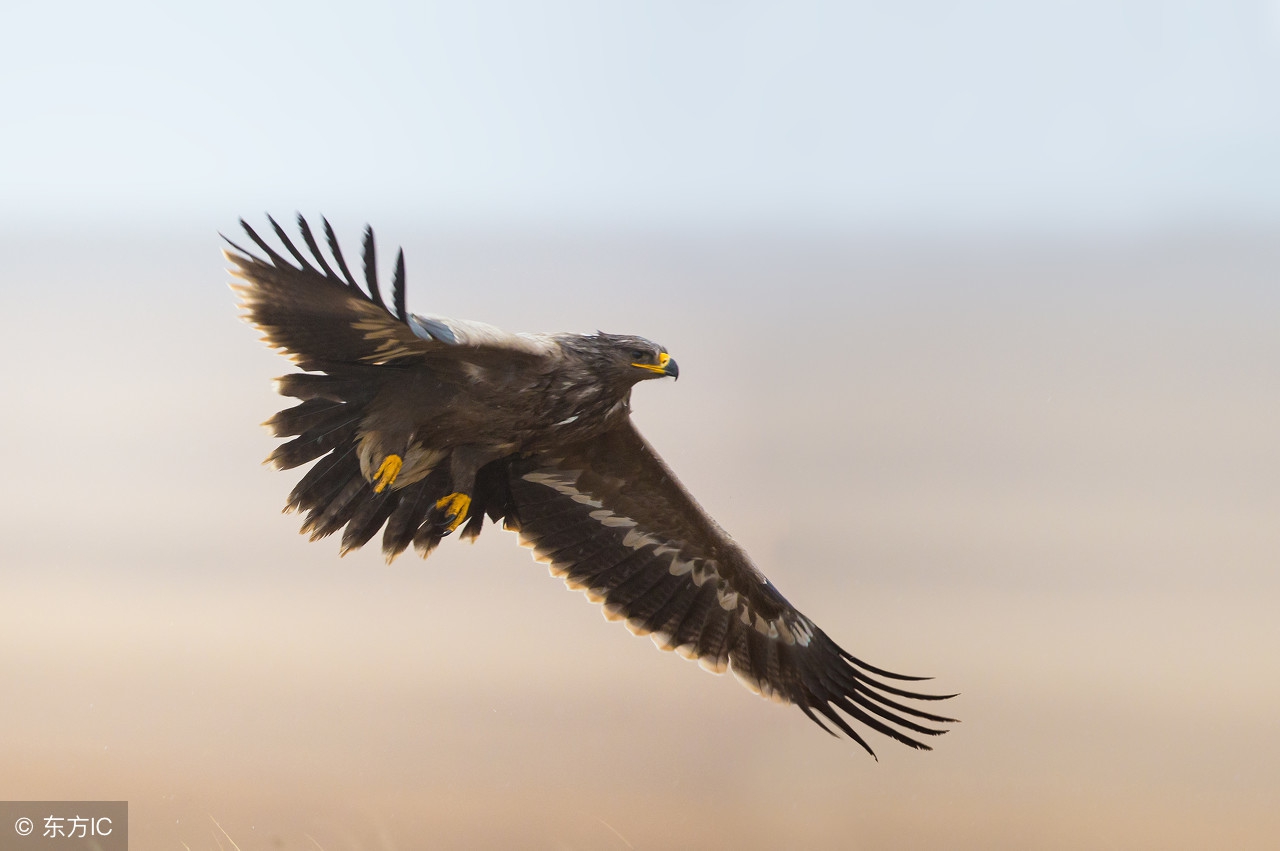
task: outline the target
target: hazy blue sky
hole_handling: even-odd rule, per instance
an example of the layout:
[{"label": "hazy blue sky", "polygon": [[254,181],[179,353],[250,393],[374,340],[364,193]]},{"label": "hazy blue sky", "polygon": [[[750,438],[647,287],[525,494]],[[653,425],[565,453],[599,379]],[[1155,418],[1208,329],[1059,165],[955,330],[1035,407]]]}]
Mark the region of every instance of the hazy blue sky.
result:
[{"label": "hazy blue sky", "polygon": [[1280,8],[1276,2],[914,2],[908,3],[578,2],[360,3],[247,3],[41,3],[10,0],[0,44],[0,226],[85,222],[217,220],[263,210],[344,210],[361,219],[546,226],[750,224],[899,229],[1134,229],[1276,225],[1280,220]]}]

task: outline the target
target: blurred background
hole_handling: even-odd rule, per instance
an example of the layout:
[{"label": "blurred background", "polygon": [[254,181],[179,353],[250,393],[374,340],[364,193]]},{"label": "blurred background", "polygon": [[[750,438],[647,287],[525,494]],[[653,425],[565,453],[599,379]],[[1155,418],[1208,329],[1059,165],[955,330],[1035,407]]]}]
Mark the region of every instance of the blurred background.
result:
[{"label": "blurred background", "polygon": [[[17,0],[0,32],[0,589],[0,799],[128,799],[134,848],[1143,848],[1275,848],[1280,821],[1280,277],[1280,2],[654,3],[38,4]],[[336,542],[309,543],[279,510],[298,475],[258,466],[275,443],[257,424],[283,406],[269,382],[289,367],[236,318],[216,234],[298,211],[329,217],[353,253],[364,222],[408,254],[409,308],[526,330],[627,331],[663,342],[680,362],[683,380],[638,389],[635,419],[683,480],[795,604],[856,655],[893,670],[932,675],[961,723],[923,754],[874,738],[879,759],[607,622],[499,531],[386,566],[375,549],[338,559]]]}]

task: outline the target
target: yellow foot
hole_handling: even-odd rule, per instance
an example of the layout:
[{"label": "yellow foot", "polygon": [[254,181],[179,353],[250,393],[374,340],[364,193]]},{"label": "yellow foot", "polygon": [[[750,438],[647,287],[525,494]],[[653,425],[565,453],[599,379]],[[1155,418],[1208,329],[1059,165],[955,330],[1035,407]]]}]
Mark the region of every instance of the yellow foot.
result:
[{"label": "yellow foot", "polygon": [[446,518],[453,518],[446,528],[446,533],[451,533],[467,518],[471,502],[471,498],[466,494],[455,492],[439,499],[434,506],[443,512]]},{"label": "yellow foot", "polygon": [[380,493],[395,481],[403,465],[403,460],[399,455],[391,454],[385,457],[376,473],[377,479],[374,489],[376,493]]}]

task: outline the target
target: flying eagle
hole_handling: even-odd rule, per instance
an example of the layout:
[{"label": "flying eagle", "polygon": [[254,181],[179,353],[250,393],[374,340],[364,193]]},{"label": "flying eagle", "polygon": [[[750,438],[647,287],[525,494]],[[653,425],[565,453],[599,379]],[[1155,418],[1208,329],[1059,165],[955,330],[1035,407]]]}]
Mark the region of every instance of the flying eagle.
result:
[{"label": "flying eagle", "polygon": [[266,459],[280,470],[316,462],[291,492],[286,509],[306,513],[302,531],[315,540],[342,530],[341,553],[361,547],[382,529],[382,550],[390,561],[412,544],[424,558],[453,531],[470,540],[479,534],[485,520],[500,521],[555,574],[602,606],[605,616],[718,674],[730,669],[749,689],[778,702],[791,703],[830,734],[834,726],[874,756],[872,749],[846,717],[911,747],[929,749],[917,736],[938,736],[949,719],[906,704],[948,697],[918,693],[884,682],[921,680],[870,666],[838,646],[780,594],[737,543],[704,512],[634,426],[630,414],[630,390],[641,380],[679,376],[677,364],[662,346],[634,335],[512,334],[486,324],[407,312],[403,250],[397,257],[388,304],[378,286],[373,232],[366,227],[363,246],[364,290],[352,275],[327,219],[323,226],[330,256],[327,260],[305,218],[298,216],[304,254],[274,219],[268,219],[291,261],[241,221],[260,256],[226,240],[236,253],[226,251],[245,318],[302,370],[278,379],[277,392],[301,401],[265,422],[277,437],[291,437]]}]

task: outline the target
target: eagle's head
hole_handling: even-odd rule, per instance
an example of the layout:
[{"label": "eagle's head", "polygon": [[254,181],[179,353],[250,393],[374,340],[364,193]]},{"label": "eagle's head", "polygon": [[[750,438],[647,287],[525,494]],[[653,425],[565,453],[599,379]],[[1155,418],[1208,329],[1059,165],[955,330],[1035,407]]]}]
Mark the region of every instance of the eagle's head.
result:
[{"label": "eagle's head", "polygon": [[629,387],[645,379],[667,377],[678,378],[679,370],[675,360],[670,357],[665,348],[649,340],[636,336],[599,333],[579,338],[580,344],[576,349],[591,362],[593,370],[611,382]]}]

